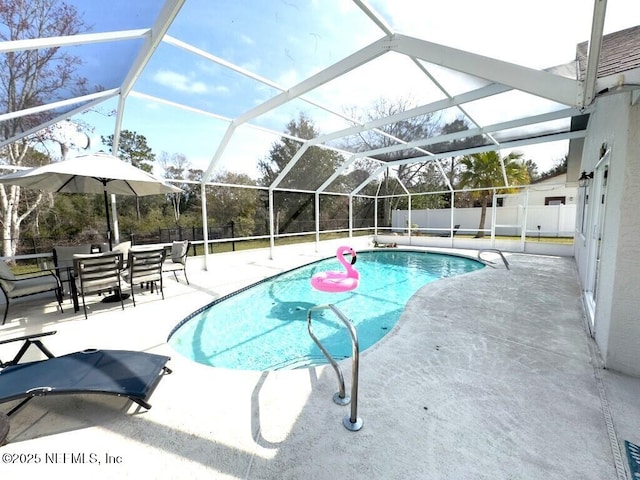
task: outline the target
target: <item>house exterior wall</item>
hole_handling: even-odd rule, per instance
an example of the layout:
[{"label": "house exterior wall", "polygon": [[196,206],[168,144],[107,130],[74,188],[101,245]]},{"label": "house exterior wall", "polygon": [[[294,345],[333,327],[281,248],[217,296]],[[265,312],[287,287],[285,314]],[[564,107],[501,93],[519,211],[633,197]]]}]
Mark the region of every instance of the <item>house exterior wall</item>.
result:
[{"label": "house exterior wall", "polygon": [[640,215],[637,210],[640,197],[640,121],[640,104],[630,108],[627,143],[627,152],[624,173],[618,180],[622,182],[620,204],[617,246],[618,254],[615,260],[613,288],[611,292],[612,301],[609,309],[611,320],[610,339],[609,344],[610,348],[607,364],[609,368],[640,376],[640,250],[639,246],[640,236]]},{"label": "house exterior wall", "polygon": [[[571,183],[567,184],[567,174],[561,174],[551,178],[537,182],[531,185],[527,188],[528,192],[528,202],[529,206],[544,206],[546,197],[565,197],[565,205],[575,205],[576,201],[577,185],[577,181],[579,174],[574,177]],[[503,206],[510,206],[520,204],[519,196],[508,196],[504,198]]]},{"label": "house exterior wall", "polygon": [[[584,145],[581,169],[588,172],[593,171],[600,157],[601,144],[606,143],[611,150],[605,210],[604,230],[597,288],[593,333],[607,368],[640,377],[640,296],[637,291],[640,284],[640,250],[637,245],[640,238],[640,216],[638,212],[638,200],[640,196],[640,119],[640,106],[631,104],[631,93],[626,92],[598,97],[596,108],[590,119]],[[576,232],[574,252],[580,280],[584,289],[587,282],[588,266],[588,239]],[[585,232],[592,232],[596,222],[595,218],[589,218]]]}]

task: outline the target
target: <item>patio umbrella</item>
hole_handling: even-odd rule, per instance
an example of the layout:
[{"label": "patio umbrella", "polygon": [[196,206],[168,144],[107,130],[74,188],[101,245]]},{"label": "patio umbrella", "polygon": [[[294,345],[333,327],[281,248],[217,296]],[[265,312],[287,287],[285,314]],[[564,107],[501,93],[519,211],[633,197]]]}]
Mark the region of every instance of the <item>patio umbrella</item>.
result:
[{"label": "patio umbrella", "polygon": [[104,153],[91,154],[78,156],[72,159],[53,163],[30,169],[20,171],[0,177],[0,184],[18,185],[26,188],[43,190],[49,192],[72,193],[103,193],[107,223],[107,235],[110,248],[112,248],[111,222],[109,217],[108,194],[114,194],[140,196],[182,192],[180,188],[168,184],[162,179],[154,176],[123,161],[112,155]]}]

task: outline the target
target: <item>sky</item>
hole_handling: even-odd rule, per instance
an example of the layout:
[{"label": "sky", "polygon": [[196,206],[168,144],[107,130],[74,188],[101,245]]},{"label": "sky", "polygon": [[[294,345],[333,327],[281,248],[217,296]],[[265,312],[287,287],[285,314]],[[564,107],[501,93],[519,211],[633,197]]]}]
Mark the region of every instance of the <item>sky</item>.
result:
[{"label": "sky", "polygon": [[[205,168],[213,157],[230,120],[254,108],[280,92],[274,85],[287,89],[382,37],[383,33],[354,3],[347,0],[218,0],[187,0],[169,31],[169,35],[265,79],[262,83],[166,43],[161,44],[134,86],[134,91],[216,114],[218,117],[197,115],[133,95],[128,99],[122,127],[145,135],[154,152],[183,153],[195,168]],[[395,32],[533,68],[544,68],[573,61],[576,44],[589,39],[593,6],[592,0],[539,0],[535,2],[516,2],[509,0],[427,2],[419,0],[370,0],[369,4]],[[363,114],[378,98],[409,99],[416,104],[428,103],[444,95],[405,57],[391,52],[309,93],[307,97],[341,114],[353,107]],[[148,27],[160,10],[162,2],[151,0],[96,2],[68,0],[75,3],[94,33]],[[86,60],[82,70],[94,84],[110,89],[118,86],[143,42],[130,41],[74,47],[73,52]],[[255,175],[255,163],[265,156],[278,135],[244,126],[238,129],[220,160],[219,168]],[[289,121],[305,111],[323,134],[349,126],[343,119],[298,100],[249,121],[253,125],[281,133]],[[105,149],[99,137],[113,134],[115,101],[107,101],[92,111],[74,118],[93,127],[91,150]],[[608,0],[605,34],[640,24],[640,3],[636,0]],[[519,149],[546,171],[567,152],[568,141]],[[474,119],[483,125],[519,112],[508,98],[503,103],[468,105]],[[469,80],[435,68],[433,73],[452,95],[469,89]],[[523,108],[546,108],[527,98]]]}]

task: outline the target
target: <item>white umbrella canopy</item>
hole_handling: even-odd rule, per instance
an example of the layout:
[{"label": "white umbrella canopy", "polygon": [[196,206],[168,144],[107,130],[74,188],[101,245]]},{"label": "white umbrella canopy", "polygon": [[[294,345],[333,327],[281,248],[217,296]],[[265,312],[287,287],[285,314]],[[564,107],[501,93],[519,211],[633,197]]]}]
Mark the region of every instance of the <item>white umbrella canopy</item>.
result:
[{"label": "white umbrella canopy", "polygon": [[20,171],[0,177],[0,184],[18,185],[27,188],[59,193],[83,193],[104,194],[105,206],[108,227],[107,232],[110,247],[112,247],[111,232],[107,194],[117,194],[135,196],[143,196],[182,192],[180,188],[166,183],[163,179],[154,176],[123,161],[112,155],[104,153],[91,154],[78,156],[72,159],[53,163],[30,169]]},{"label": "white umbrella canopy", "polygon": [[17,185],[29,188],[61,193],[103,193],[142,196],[182,192],[180,188],[167,184],[164,180],[135,167],[129,163],[123,161],[112,155],[101,153],[90,154],[78,156],[72,159],[53,163],[30,169],[23,170],[0,177],[0,183]]}]

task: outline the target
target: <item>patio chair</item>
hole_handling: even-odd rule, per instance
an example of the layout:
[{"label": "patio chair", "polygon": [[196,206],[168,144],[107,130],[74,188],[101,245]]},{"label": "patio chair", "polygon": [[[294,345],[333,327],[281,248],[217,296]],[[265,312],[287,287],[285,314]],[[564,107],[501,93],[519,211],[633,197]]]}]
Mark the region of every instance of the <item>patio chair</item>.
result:
[{"label": "patio chair", "polygon": [[105,253],[109,251],[110,251],[109,244],[108,242],[103,242],[101,243],[92,244],[91,247],[91,253]]},{"label": "patio chair", "polygon": [[[146,409],[151,409],[148,399],[162,376],[172,372],[166,365],[170,357],[138,351],[90,349],[56,357],[42,344],[42,338],[57,333],[53,331],[0,341],[0,344],[22,341],[22,346],[14,358],[6,363],[0,362],[0,403],[16,400],[22,400],[7,413],[9,417],[34,397],[50,395],[94,393],[126,397]],[[48,358],[41,360],[18,363],[32,344]]]},{"label": "patio chair", "polygon": [[139,248],[132,247],[129,251],[127,264],[127,268],[124,272],[123,277],[126,282],[130,284],[132,298],[134,306],[136,306],[134,288],[135,285],[145,285],[150,286],[152,294],[155,286],[157,292],[159,282],[159,290],[164,300],[162,270],[166,254],[164,247],[154,248]]},{"label": "patio chair", "polygon": [[189,286],[189,282],[186,271],[186,265],[190,243],[187,239],[186,241],[173,241],[171,248],[171,258],[166,261],[163,266],[163,272],[173,272],[176,281],[178,281],[177,272],[182,271],[186,282]]},{"label": "patio chair", "polygon": [[[113,246],[111,250],[110,251],[114,252],[118,252],[122,254],[123,260],[123,262],[127,262],[128,258],[128,252],[132,245],[132,241],[124,241],[126,242],[121,242]],[[124,263],[122,268],[126,268],[126,263]]]},{"label": "patio chair", "polygon": [[[82,301],[85,318],[87,318],[87,311],[86,307],[85,296],[89,294],[99,294],[111,291],[121,292],[121,279],[120,275],[123,262],[122,254],[118,252],[103,253],[84,255],[74,255],[74,263],[75,285],[77,290],[77,294],[82,296]],[[124,311],[124,304],[122,296],[118,295],[122,308]]]},{"label": "patio chair", "polygon": [[453,229],[453,232],[447,232],[436,235],[439,237],[448,237],[455,236],[457,232],[460,227],[460,224],[456,224]]},{"label": "patio chair", "polygon": [[[82,244],[84,245],[64,246],[53,246],[53,258],[56,274],[60,280],[63,288],[63,294],[66,292],[71,293],[70,282],[72,277],[73,261],[73,256],[77,254],[90,254],[92,246],[89,244]],[[66,282],[68,288],[64,289]]]},{"label": "patio chair", "polygon": [[4,295],[6,301],[6,305],[2,323],[3,326],[7,319],[10,304],[12,300],[19,298],[47,292],[54,292],[61,313],[64,313],[62,306],[62,288],[60,280],[52,271],[29,274],[15,275],[5,261],[0,260],[0,288]]}]

